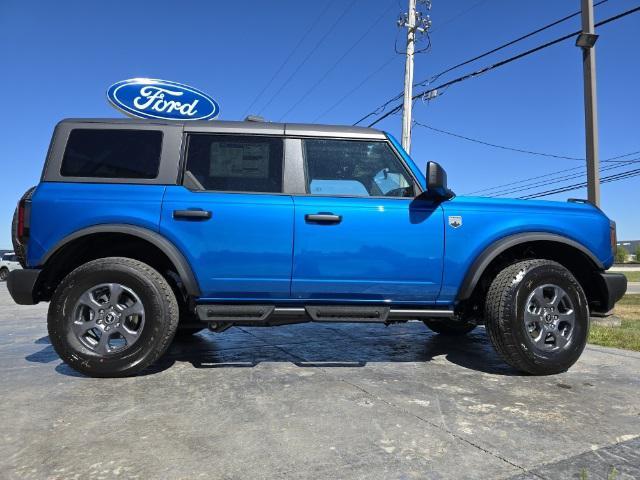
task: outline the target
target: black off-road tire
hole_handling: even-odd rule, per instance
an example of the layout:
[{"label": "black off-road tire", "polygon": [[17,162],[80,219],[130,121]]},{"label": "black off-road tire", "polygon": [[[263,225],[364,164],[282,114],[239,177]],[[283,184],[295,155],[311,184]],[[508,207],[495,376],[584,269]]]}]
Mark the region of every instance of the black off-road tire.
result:
[{"label": "black off-road tire", "polygon": [[5,282],[9,274],[9,270],[6,268],[1,268],[0,271],[0,282]]},{"label": "black off-road tire", "polygon": [[[135,375],[156,361],[168,348],[177,329],[179,318],[179,309],[174,293],[164,277],[149,265],[133,259],[120,257],[109,257],[88,262],[77,268],[64,278],[56,290],[50,303],[48,315],[48,332],[53,347],[63,361],[76,370],[93,377],[122,377]],[[144,307],[145,313],[145,323],[137,341],[121,352],[108,355],[100,355],[80,343],[76,338],[71,328],[74,306],[82,294],[92,287],[104,283],[119,283],[129,288],[137,294]]]},{"label": "black off-road tire", "polygon": [[477,325],[471,322],[455,322],[424,320],[423,322],[428,328],[436,333],[447,336],[460,336],[468,333],[475,329]]},{"label": "black off-road tire", "polygon": [[[586,296],[581,286],[569,270],[557,262],[541,259],[532,259],[518,262],[507,267],[498,274],[491,284],[487,296],[485,307],[485,326],[494,347],[507,363],[521,371],[536,375],[548,375],[564,372],[577,361],[585,347],[589,331],[589,311]],[[547,284],[559,285],[569,295],[576,315],[572,339],[565,348],[555,352],[544,353],[535,349],[524,322],[524,311],[527,298],[535,288]]]}]

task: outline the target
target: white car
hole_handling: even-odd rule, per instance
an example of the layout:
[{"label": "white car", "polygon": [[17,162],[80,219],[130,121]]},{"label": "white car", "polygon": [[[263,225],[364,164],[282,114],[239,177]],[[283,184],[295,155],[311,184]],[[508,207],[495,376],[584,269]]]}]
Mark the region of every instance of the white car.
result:
[{"label": "white car", "polygon": [[17,257],[14,252],[10,252],[2,255],[0,262],[0,281],[6,281],[8,276],[11,271],[22,268],[21,267]]}]

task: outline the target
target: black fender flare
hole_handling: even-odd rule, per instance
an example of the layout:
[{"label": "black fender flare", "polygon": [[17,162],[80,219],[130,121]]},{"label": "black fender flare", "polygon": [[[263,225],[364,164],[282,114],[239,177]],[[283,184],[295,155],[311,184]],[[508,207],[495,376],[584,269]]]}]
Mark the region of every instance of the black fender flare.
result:
[{"label": "black fender flare", "polygon": [[185,289],[189,295],[197,297],[201,295],[199,284],[189,263],[180,250],[171,242],[159,233],[143,227],[127,224],[100,224],[80,229],[65,237],[55,244],[44,256],[40,263],[44,265],[67,244],[75,240],[85,236],[100,233],[121,233],[137,237],[154,245],[164,253],[175,267],[180,278],[184,285]]},{"label": "black fender flare", "polygon": [[476,258],[468,270],[461,285],[456,298],[458,301],[470,298],[476,286],[485,270],[496,257],[508,249],[520,244],[541,241],[548,241],[563,244],[577,249],[593,262],[595,269],[604,270],[604,266],[600,260],[587,248],[583,245],[569,238],[556,234],[544,232],[527,232],[504,237],[494,242],[487,247]]}]

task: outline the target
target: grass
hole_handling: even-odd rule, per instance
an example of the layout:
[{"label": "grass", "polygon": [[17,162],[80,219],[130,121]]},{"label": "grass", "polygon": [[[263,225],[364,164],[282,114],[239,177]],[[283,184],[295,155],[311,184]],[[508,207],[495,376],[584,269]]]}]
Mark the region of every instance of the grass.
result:
[{"label": "grass", "polygon": [[640,271],[631,271],[629,272],[623,272],[629,282],[640,282]]},{"label": "grass", "polygon": [[640,295],[625,295],[616,305],[614,314],[622,319],[622,325],[618,327],[609,327],[592,325],[589,337],[589,343],[605,346],[631,350],[640,351]]}]

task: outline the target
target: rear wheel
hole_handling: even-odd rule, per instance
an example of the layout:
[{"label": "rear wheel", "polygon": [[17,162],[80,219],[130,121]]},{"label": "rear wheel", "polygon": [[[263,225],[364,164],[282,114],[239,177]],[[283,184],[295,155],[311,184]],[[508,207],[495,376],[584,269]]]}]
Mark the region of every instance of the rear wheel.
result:
[{"label": "rear wheel", "polygon": [[6,281],[7,278],[9,274],[9,270],[7,268],[4,268],[0,269],[0,281]]},{"label": "rear wheel", "polygon": [[49,335],[54,349],[67,364],[80,372],[97,377],[122,377],[136,374],[158,359],[167,349],[175,333],[178,323],[178,307],[174,293],[168,283],[158,272],[148,265],[133,259],[118,257],[110,257],[89,262],[79,267],[65,277],[53,295],[49,309],[48,320]]},{"label": "rear wheel", "polygon": [[450,336],[455,336],[464,335],[472,331],[477,325],[471,322],[451,322],[424,320],[424,324],[431,330],[439,334]]},{"label": "rear wheel", "polygon": [[560,373],[566,370],[576,362],[585,347],[589,330],[589,312],[586,297],[582,288],[572,274],[560,264],[547,260],[525,260],[507,267],[498,274],[490,286],[485,307],[485,324],[493,345],[506,362],[518,369],[532,374],[541,375]]}]

